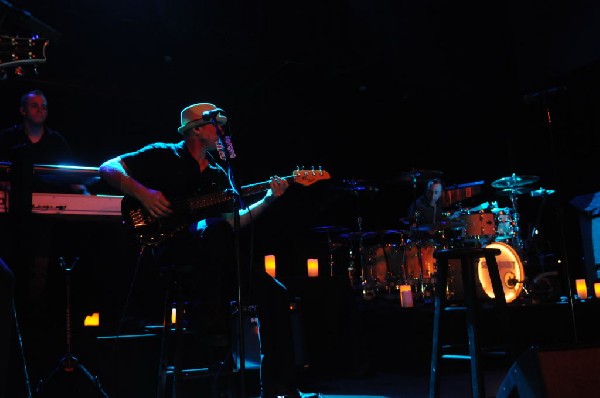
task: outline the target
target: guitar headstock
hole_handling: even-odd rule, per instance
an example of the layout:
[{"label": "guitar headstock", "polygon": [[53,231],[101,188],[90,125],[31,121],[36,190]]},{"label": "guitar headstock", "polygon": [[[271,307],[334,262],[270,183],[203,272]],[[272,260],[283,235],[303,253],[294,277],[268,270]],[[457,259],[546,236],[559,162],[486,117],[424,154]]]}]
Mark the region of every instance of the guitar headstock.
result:
[{"label": "guitar headstock", "polygon": [[30,65],[35,65],[46,62],[45,50],[50,41],[46,39],[36,37],[30,38],[22,38],[2,35],[0,38],[0,71],[10,68],[15,68],[16,74],[21,75],[24,73],[21,66]]},{"label": "guitar headstock", "polygon": [[316,169],[298,169],[293,171],[294,182],[298,183],[302,185],[307,186],[319,181],[323,180],[327,180],[331,178],[330,174],[326,171],[321,169]]}]

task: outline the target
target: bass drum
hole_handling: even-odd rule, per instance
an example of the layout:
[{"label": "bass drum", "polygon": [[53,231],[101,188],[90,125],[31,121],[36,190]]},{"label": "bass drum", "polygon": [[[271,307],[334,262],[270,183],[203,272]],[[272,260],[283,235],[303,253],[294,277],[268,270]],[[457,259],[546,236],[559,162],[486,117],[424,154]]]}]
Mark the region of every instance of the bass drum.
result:
[{"label": "bass drum", "polygon": [[[512,302],[519,296],[523,289],[523,284],[525,281],[525,274],[523,266],[519,256],[515,250],[509,245],[503,242],[493,242],[485,246],[487,248],[493,248],[500,249],[501,253],[496,258],[506,301],[508,303]],[[481,258],[478,264],[478,274],[481,285],[486,295],[491,298],[495,298],[485,258]]]}]

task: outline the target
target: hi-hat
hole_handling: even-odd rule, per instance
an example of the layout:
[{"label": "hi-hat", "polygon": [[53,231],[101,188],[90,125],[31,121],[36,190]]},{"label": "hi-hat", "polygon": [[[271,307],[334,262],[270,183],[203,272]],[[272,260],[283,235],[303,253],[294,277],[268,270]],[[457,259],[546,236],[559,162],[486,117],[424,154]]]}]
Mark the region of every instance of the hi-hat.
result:
[{"label": "hi-hat", "polygon": [[496,192],[496,195],[501,196],[505,196],[520,195],[528,193],[532,191],[532,189],[527,187],[517,187],[515,188],[507,188]]},{"label": "hi-hat", "polygon": [[501,178],[492,182],[491,186],[495,188],[511,188],[518,187],[530,184],[535,182],[541,179],[537,176],[528,175],[520,176],[513,174],[512,176],[506,177]]},{"label": "hi-hat", "polygon": [[393,183],[412,183],[416,181],[420,182],[431,179],[441,177],[443,174],[443,172],[436,170],[432,170],[417,169],[413,170],[399,173],[398,176],[390,181]]}]

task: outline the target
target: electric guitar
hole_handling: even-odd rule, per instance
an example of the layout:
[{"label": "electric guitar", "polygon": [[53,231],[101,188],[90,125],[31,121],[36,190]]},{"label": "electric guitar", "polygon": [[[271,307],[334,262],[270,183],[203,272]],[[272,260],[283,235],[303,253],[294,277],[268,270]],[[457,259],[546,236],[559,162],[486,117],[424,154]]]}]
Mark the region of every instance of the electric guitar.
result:
[{"label": "electric guitar", "polygon": [[[234,196],[231,190],[224,191],[182,198],[170,199],[172,212],[168,217],[155,218],[135,199],[129,196],[124,196],[121,202],[121,213],[124,225],[131,231],[139,244],[143,246],[151,246],[156,245],[171,237],[180,230],[186,228],[198,218],[202,210],[212,206],[233,200]],[[330,179],[330,174],[323,170],[299,170],[293,170],[293,174],[282,178],[290,182],[294,182],[304,186],[308,186],[318,181]],[[240,187],[240,195],[244,197],[268,190],[270,186],[270,181],[266,181]]]},{"label": "electric guitar", "polygon": [[47,39],[35,37],[31,38],[24,38],[0,35],[0,71],[10,68],[15,68],[18,75],[23,74],[22,66],[27,65],[36,65],[47,62],[45,52],[49,42]]}]

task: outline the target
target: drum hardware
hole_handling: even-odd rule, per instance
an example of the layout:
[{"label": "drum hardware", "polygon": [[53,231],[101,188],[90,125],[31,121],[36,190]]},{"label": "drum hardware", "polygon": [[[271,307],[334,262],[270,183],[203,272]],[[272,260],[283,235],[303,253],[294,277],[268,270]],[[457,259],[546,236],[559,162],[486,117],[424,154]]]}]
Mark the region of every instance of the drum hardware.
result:
[{"label": "drum hardware", "polygon": [[509,196],[512,206],[514,222],[513,231],[512,230],[513,238],[512,236],[513,245],[517,250],[518,252],[522,252],[523,248],[523,242],[520,235],[519,218],[517,203],[518,195],[531,191],[521,187],[539,181],[539,176],[518,176],[514,173],[509,177],[504,177],[492,182],[491,186],[495,188],[502,188],[501,196]]},{"label": "drum hardware", "polygon": [[501,196],[521,195],[524,194],[532,192],[532,188],[522,187],[517,187],[513,188],[506,188],[496,192],[496,195]]},{"label": "drum hardware", "polygon": [[331,237],[331,233],[338,233],[343,232],[349,229],[346,227],[327,225],[322,226],[318,226],[311,228],[311,231],[318,233],[324,233],[326,234],[328,249],[330,276],[334,276],[334,271],[336,267],[334,257],[335,249],[342,245],[334,243]]},{"label": "drum hardware", "polygon": [[349,251],[350,258],[348,268],[348,275],[350,282],[352,288],[363,287],[366,278],[365,271],[364,239],[375,236],[375,233],[365,232],[363,228],[363,220],[360,207],[360,197],[359,193],[364,192],[379,192],[378,188],[368,184],[363,180],[346,179],[331,187],[334,189],[348,191],[352,192],[356,200],[356,223],[357,231],[339,235],[340,238],[350,240],[352,244],[356,244],[357,255],[359,264],[356,264],[354,258],[355,253],[352,247]]},{"label": "drum hardware", "polygon": [[417,182],[423,182],[427,180],[441,177],[443,174],[443,172],[436,170],[413,169],[406,172],[400,172],[397,177],[389,181],[392,183],[409,183],[414,185]]}]

